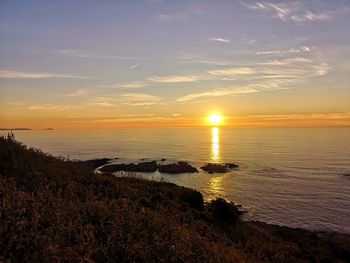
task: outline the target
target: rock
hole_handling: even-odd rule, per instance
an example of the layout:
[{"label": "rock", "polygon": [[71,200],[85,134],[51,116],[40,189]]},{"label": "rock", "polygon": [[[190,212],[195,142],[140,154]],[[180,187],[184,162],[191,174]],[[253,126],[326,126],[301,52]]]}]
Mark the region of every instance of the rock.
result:
[{"label": "rock", "polygon": [[225,163],[226,166],[231,169],[235,169],[239,167],[239,165],[232,163]]},{"label": "rock", "polygon": [[151,161],[149,162],[143,162],[136,164],[132,163],[128,164],[115,164],[107,165],[101,168],[100,171],[103,172],[113,172],[122,171],[141,172],[154,172],[157,170],[158,166],[156,161]]},{"label": "rock", "polygon": [[155,172],[157,170],[158,166],[156,161],[151,161],[149,162],[144,162],[137,164],[137,167],[136,172]]},{"label": "rock", "polygon": [[232,163],[217,164],[215,163],[209,163],[201,167],[201,169],[211,174],[216,173],[225,173],[233,169],[235,169],[239,167],[239,165]]},{"label": "rock", "polygon": [[194,167],[187,163],[187,162],[180,161],[176,163],[167,164],[163,165],[159,165],[158,168],[159,172],[166,173],[174,174],[181,173],[194,173],[199,171]]},{"label": "rock", "polygon": [[106,164],[113,159],[105,158],[95,158],[97,159],[93,159],[84,161],[75,161],[75,163],[80,163],[85,164],[89,166],[94,169],[95,169],[102,166]]},{"label": "rock", "polygon": [[167,160],[164,158],[161,159],[162,163],[163,162]]}]

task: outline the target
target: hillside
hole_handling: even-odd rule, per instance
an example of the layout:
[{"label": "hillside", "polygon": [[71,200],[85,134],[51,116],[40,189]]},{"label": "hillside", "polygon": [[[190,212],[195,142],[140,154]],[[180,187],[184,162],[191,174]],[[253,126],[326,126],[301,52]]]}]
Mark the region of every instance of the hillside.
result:
[{"label": "hillside", "polygon": [[308,231],[268,225],[257,222],[245,222],[240,220],[240,213],[234,205],[220,199],[205,203],[201,194],[197,191],[164,182],[155,182],[132,177],[118,178],[110,176],[95,175],[90,165],[85,163],[76,163],[56,158],[35,149],[30,149],[17,141],[11,135],[0,139],[0,262],[345,262],[350,256],[349,237],[345,235],[316,234]]}]

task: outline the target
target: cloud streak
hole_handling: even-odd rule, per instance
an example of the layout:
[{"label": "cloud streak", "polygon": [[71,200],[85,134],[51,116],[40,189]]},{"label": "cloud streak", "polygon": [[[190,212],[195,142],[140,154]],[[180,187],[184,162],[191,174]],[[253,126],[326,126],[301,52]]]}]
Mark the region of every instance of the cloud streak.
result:
[{"label": "cloud streak", "polygon": [[222,38],[209,38],[210,41],[217,42],[225,43],[229,43],[232,42],[228,39]]},{"label": "cloud streak", "polygon": [[276,17],[283,21],[303,22],[308,21],[326,21],[331,19],[335,11],[323,10],[315,12],[308,9],[305,3],[293,1],[288,2],[288,1],[282,3],[259,1],[261,2],[253,2],[253,3],[246,1],[238,1],[244,6],[251,10],[269,13],[272,17]]},{"label": "cloud streak", "polygon": [[78,97],[83,96],[87,94],[87,91],[83,89],[79,89],[75,91],[66,95],[68,97]]},{"label": "cloud streak", "polygon": [[158,83],[179,83],[194,82],[198,81],[202,79],[202,77],[197,75],[172,75],[168,76],[153,76],[147,79],[151,82]]},{"label": "cloud streak", "polygon": [[0,78],[3,79],[38,79],[59,78],[80,79],[89,79],[89,77],[76,75],[64,74],[60,73],[40,72],[36,72],[16,71],[4,70],[0,70]]},{"label": "cloud streak", "polygon": [[298,48],[292,48],[288,50],[277,50],[261,51],[254,53],[257,55],[279,55],[291,53],[298,53],[309,52],[313,50],[309,47],[305,46]]},{"label": "cloud streak", "polygon": [[251,87],[245,87],[241,88],[237,87],[233,87],[231,88],[221,89],[217,89],[209,91],[204,92],[194,93],[188,94],[177,99],[177,102],[184,102],[192,100],[201,98],[216,97],[228,95],[239,94],[246,94],[258,92],[259,90],[255,88]]},{"label": "cloud streak", "polygon": [[133,65],[128,68],[130,70],[134,69],[140,66],[141,64],[142,63],[138,62],[137,63]]},{"label": "cloud streak", "polygon": [[229,68],[225,68],[213,70],[209,70],[208,73],[212,75],[219,76],[224,76],[229,77],[227,76],[244,75],[248,75],[253,74],[256,72],[255,69],[254,69],[250,67],[231,67]]},{"label": "cloud streak", "polygon": [[46,104],[42,104],[40,105],[33,105],[28,108],[30,110],[47,111],[64,111],[70,109],[71,107],[66,105],[62,105]]}]

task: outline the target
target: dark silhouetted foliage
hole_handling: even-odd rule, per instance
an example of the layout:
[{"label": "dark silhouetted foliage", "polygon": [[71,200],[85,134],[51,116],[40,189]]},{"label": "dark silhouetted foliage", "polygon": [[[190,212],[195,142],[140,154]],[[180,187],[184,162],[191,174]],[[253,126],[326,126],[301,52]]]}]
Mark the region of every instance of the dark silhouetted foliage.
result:
[{"label": "dark silhouetted foliage", "polygon": [[225,200],[221,198],[217,198],[219,199],[212,200],[209,205],[213,210],[213,212],[214,218],[218,219],[221,222],[226,224],[233,225],[237,222],[242,213],[234,204],[230,203],[229,203]]}]

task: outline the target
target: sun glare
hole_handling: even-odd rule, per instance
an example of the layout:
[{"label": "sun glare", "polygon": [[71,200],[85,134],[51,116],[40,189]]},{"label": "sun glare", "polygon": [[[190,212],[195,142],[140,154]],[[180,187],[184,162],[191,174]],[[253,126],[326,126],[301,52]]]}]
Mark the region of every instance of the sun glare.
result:
[{"label": "sun glare", "polygon": [[221,116],[217,114],[212,114],[214,115],[210,115],[208,118],[209,123],[213,125],[219,125],[222,121],[223,118]]}]

